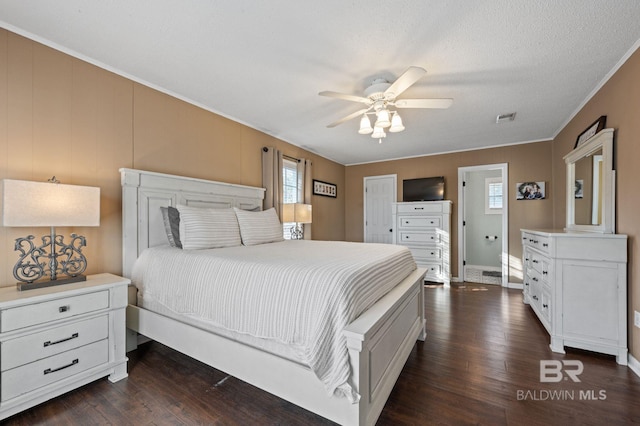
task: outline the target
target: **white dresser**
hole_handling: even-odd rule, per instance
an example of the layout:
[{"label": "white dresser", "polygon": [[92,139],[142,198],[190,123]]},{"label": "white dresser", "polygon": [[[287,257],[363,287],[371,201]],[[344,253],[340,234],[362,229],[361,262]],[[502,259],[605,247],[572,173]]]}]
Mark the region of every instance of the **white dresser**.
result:
[{"label": "white dresser", "polygon": [[450,233],[451,201],[403,202],[392,204],[392,217],[394,225],[394,244],[404,245],[410,249],[418,266],[428,269],[424,280],[439,282],[450,285]]},{"label": "white dresser", "polygon": [[83,282],[18,292],[15,287],[0,288],[0,420],[107,375],[110,381],[114,382],[127,377],[127,359],[125,355],[125,313],[129,280],[110,274],[91,275]]},{"label": "white dresser", "polygon": [[615,355],[618,364],[627,365],[627,235],[522,229],[524,292],[524,302],[530,305],[550,335],[552,352],[564,353],[565,346],[578,348]]}]

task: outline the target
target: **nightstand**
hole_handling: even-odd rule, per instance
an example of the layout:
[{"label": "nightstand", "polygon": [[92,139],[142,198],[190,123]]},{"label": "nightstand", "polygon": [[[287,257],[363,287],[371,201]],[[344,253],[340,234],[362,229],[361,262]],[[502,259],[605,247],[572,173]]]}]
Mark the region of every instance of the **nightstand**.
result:
[{"label": "nightstand", "polygon": [[131,280],[110,274],[88,275],[87,281],[19,292],[15,287],[0,288],[0,420],[107,375],[112,383],[127,377],[127,359],[125,355],[125,311],[127,304],[127,287]]}]

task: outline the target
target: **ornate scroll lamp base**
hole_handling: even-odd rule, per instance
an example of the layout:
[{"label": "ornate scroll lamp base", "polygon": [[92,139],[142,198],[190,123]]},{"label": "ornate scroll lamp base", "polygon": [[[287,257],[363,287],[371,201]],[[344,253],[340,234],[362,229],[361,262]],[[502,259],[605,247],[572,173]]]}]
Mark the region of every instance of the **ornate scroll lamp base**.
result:
[{"label": "ornate scroll lamp base", "polygon": [[304,231],[302,225],[298,223],[295,223],[297,224],[293,227],[292,227],[290,232],[291,234],[291,239],[294,240],[299,240],[304,239]]},{"label": "ornate scroll lamp base", "polygon": [[[55,230],[52,226],[50,235],[42,237],[42,245],[35,247],[33,234],[23,238],[16,239],[15,250],[20,252],[19,260],[14,267],[13,274],[18,281],[17,286],[18,291],[29,290],[77,282],[85,281],[87,277],[81,274],[86,270],[87,262],[85,257],[81,250],[86,244],[85,237],[71,234],[71,243],[65,244],[63,240],[63,236],[55,234]],[[66,275],[65,277],[58,279],[58,274]]]}]

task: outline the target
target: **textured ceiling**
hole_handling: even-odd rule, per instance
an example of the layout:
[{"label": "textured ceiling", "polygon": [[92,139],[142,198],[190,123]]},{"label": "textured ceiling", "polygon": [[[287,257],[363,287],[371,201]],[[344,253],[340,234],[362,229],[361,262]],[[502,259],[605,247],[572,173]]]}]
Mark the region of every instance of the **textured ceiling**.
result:
[{"label": "textured ceiling", "polygon": [[[165,0],[66,0],[62,1],[0,0],[0,26],[195,104],[343,164],[350,164],[552,139],[599,86],[640,44],[640,3],[636,0],[563,0],[411,1],[351,0],[306,1],[296,0],[245,1]],[[331,129],[325,125],[362,108],[361,104],[318,96],[324,90],[360,95],[373,78],[381,76],[393,80],[411,65],[426,68],[428,73],[398,98],[443,97],[455,99],[452,107],[445,110],[402,110],[406,131],[389,135],[382,143],[358,132],[358,118]],[[495,125],[496,115],[517,111],[516,121]]]}]

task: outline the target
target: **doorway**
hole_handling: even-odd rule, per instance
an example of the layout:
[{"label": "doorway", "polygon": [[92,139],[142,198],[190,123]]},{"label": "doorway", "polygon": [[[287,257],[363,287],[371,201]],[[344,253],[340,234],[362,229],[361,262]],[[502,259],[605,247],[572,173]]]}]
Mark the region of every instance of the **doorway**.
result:
[{"label": "doorway", "polygon": [[392,222],[391,209],[391,204],[397,200],[397,175],[388,175],[364,177],[364,242],[371,243],[382,243],[393,244],[393,231],[395,228]]},{"label": "doorway", "polygon": [[503,163],[478,166],[462,167],[458,169],[458,273],[460,281],[465,281],[508,286],[508,164]]}]

